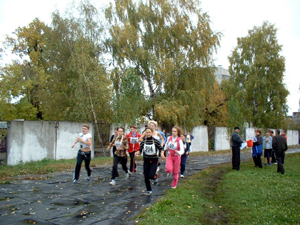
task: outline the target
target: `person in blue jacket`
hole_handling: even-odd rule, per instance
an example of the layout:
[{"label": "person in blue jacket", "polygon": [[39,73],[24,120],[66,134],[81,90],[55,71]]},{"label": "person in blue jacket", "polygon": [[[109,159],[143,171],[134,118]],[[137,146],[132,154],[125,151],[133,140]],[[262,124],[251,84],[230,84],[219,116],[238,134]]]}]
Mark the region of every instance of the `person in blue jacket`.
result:
[{"label": "person in blue jacket", "polygon": [[259,130],[254,131],[256,132],[256,136],[254,137],[253,142],[252,152],[253,160],[256,168],[257,167],[262,168],[262,164],[261,160],[262,150],[263,138],[261,136],[261,130],[257,129]]}]

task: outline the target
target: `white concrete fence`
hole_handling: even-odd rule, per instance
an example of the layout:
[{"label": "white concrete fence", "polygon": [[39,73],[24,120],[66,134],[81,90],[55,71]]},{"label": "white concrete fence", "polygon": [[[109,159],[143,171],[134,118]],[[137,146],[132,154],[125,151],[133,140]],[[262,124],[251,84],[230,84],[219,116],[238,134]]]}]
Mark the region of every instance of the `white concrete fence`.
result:
[{"label": "white concrete fence", "polygon": [[[8,122],[7,137],[7,165],[15,165],[22,163],[41,160],[46,158],[59,160],[60,159],[71,159],[76,157],[79,149],[79,143],[73,148],[71,148],[81,130],[83,123],[69,122],[39,121],[18,121],[16,120]],[[194,138],[191,148],[191,152],[204,151],[209,151],[209,142],[207,126],[197,126],[192,131]],[[230,149],[230,140],[232,132],[224,127],[215,127],[214,146],[214,150],[226,150]],[[288,145],[297,145],[299,141],[299,132],[296,130],[287,130]],[[255,135],[255,128],[246,128],[245,133],[245,140],[252,139]],[[94,137],[93,124],[87,123],[91,127],[90,132],[92,135],[94,144]],[[137,130],[141,133],[145,128],[140,126]],[[92,146],[92,157],[94,157],[94,146]],[[113,126],[111,126],[111,134],[113,134]],[[126,128],[126,133],[128,133],[130,129]]]},{"label": "white concrete fence", "polygon": [[[70,148],[75,141],[81,131],[82,125],[85,123],[67,122],[41,121],[19,121],[16,120],[8,122],[7,137],[7,165],[15,165],[32,161],[36,161],[46,159],[70,159],[75,158],[80,147],[78,142],[74,148]],[[93,136],[93,124],[87,123],[90,127],[90,132]],[[92,158],[94,155],[94,149],[92,145]]]}]

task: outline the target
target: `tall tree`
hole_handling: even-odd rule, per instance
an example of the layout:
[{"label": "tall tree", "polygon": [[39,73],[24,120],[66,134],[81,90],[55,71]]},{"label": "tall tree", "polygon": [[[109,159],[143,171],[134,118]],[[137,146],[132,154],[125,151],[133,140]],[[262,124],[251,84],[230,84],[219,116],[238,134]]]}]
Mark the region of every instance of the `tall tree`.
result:
[{"label": "tall tree", "polygon": [[[19,57],[19,60],[1,69],[1,87],[6,87],[1,90],[0,95],[1,105],[9,106],[9,110],[0,113],[10,119],[19,118],[27,112],[27,116],[21,118],[30,119],[63,120],[78,121],[94,121],[100,118],[104,120],[110,120],[111,116],[111,104],[110,106],[111,93],[109,89],[110,83],[108,75],[101,60],[102,52],[101,35],[103,31],[101,24],[98,19],[99,14],[95,7],[86,1],[79,5],[79,7],[71,6],[67,11],[72,13],[61,16],[59,12],[53,12],[51,27],[36,19],[28,25],[15,31],[15,36],[8,37],[6,42],[7,52],[12,48],[12,52]],[[20,99],[18,103],[10,104],[13,97]],[[10,114],[6,113],[9,111],[13,112]],[[76,17],[73,15],[80,15]]]},{"label": "tall tree", "polygon": [[224,88],[227,94],[227,97],[231,99],[228,103],[231,107],[228,107],[228,119],[235,115],[241,115],[244,122],[250,122],[257,127],[281,127],[287,112],[286,98],[289,93],[283,82],[285,66],[285,60],[281,53],[282,47],[277,40],[277,30],[274,25],[264,21],[261,27],[255,27],[248,31],[248,36],[237,39],[237,45],[229,57],[230,64],[229,71],[231,75],[230,80],[224,84]]},{"label": "tall tree", "polygon": [[[205,110],[207,90],[213,87],[214,80],[212,71],[208,68],[212,66],[212,54],[219,42],[220,34],[212,31],[210,27],[210,21],[208,15],[202,12],[199,7],[200,3],[196,0],[177,0],[173,1],[169,0],[156,0],[138,1],[128,0],[124,1],[120,0],[115,0],[106,10],[106,17],[111,26],[109,31],[110,35],[106,43],[107,48],[112,55],[114,67],[118,67],[120,71],[126,71],[129,67],[134,68],[136,73],[146,85],[145,92],[149,94],[149,116],[162,122],[163,121],[172,124],[178,123],[190,126],[201,124],[205,119]],[[121,79],[118,75],[115,79]],[[112,81],[117,84],[120,81]]]},{"label": "tall tree", "polygon": [[[14,33],[14,37],[7,37],[4,44],[7,50],[11,50],[20,60],[14,60],[12,63],[1,68],[1,96],[2,104],[5,104],[9,108],[11,113],[5,113],[2,118],[5,119],[11,119],[22,115],[22,118],[29,119],[43,119],[43,113],[41,108],[42,104],[42,98],[44,86],[43,85],[48,77],[45,71],[47,63],[43,57],[43,53],[45,48],[45,35],[49,30],[50,28],[38,19],[34,19],[28,26],[18,28]],[[14,99],[14,98],[18,100],[15,105],[10,105],[10,101]],[[16,108],[24,112],[20,114],[16,111]],[[34,112],[36,116],[32,116]]]}]

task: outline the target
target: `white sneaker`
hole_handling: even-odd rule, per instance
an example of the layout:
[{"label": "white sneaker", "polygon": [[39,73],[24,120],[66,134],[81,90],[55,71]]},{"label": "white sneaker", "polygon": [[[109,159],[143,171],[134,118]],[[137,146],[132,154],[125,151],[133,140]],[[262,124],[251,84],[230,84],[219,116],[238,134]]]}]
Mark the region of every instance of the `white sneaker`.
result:
[{"label": "white sneaker", "polygon": [[87,178],[88,183],[90,180],[91,182],[91,177],[89,175]]},{"label": "white sneaker", "polygon": [[133,175],[132,174],[132,172],[128,171],[129,176]]},{"label": "white sneaker", "polygon": [[172,189],[176,189],[177,186],[173,186],[175,187],[171,187]]},{"label": "white sneaker", "polygon": [[126,173],[125,175],[125,179],[128,179],[129,177],[129,173]]},{"label": "white sneaker", "polygon": [[167,178],[171,176],[171,173],[167,173],[166,177],[167,175]]},{"label": "white sneaker", "polygon": [[160,170],[160,166],[158,166],[157,169],[156,173],[158,173]]},{"label": "white sneaker", "polygon": [[73,182],[75,184],[77,184],[78,180],[76,179],[74,179]]},{"label": "white sneaker", "polygon": [[184,178],[184,175],[180,174],[180,178]]},{"label": "white sneaker", "polygon": [[152,191],[149,191],[145,192],[145,195],[151,195],[152,193]]},{"label": "white sneaker", "polygon": [[112,179],[111,182],[108,183],[113,186],[117,184],[116,183],[114,179]]}]

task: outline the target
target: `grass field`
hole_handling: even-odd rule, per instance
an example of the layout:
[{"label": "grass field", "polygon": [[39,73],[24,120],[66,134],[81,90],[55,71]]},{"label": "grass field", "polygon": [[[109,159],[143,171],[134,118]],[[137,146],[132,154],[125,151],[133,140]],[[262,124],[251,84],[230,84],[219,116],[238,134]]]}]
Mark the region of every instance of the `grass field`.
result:
[{"label": "grass field", "polygon": [[224,164],[210,167],[190,177],[180,180],[178,188],[167,191],[165,196],[134,219],[139,224],[186,224],[190,225],[195,224],[300,224],[300,153],[296,153],[287,155],[285,165],[286,174],[282,175],[276,172],[276,165],[266,166],[262,169],[254,168],[252,161],[242,163],[240,171],[231,170],[231,164]]}]

